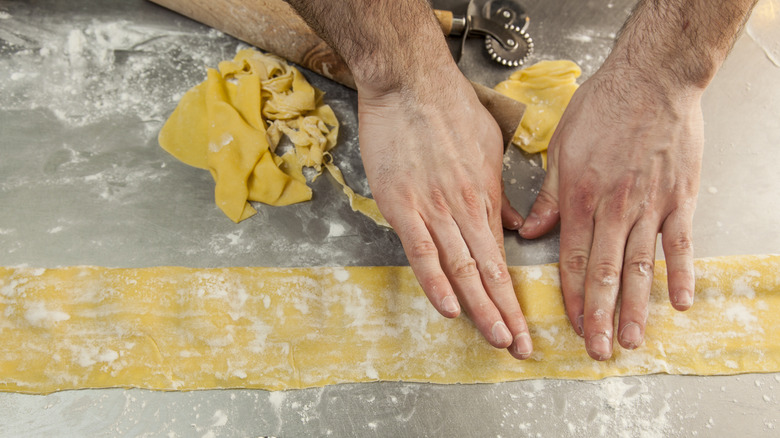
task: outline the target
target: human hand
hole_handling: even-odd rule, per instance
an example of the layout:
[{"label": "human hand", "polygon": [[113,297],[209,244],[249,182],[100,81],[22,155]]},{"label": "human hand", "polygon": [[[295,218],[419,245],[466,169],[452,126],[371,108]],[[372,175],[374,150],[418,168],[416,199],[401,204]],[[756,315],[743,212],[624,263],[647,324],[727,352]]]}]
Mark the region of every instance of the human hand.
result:
[{"label": "human hand", "polygon": [[586,349],[593,359],[605,360],[611,357],[614,317],[618,292],[621,296],[618,336],[619,343],[626,349],[634,349],[643,342],[653,272],[657,233],[661,232],[667,267],[670,302],[678,310],[686,310],[692,305],[694,286],[692,223],[700,176],[703,136],[700,102],[701,90],[668,87],[635,71],[605,64],[592,78],[585,82],[573,96],[550,142],[548,172],[536,201],[519,234],[525,238],[539,238],[561,221],[560,252],[561,286],[568,316],[576,332],[585,338]]},{"label": "human hand", "polygon": [[462,305],[484,337],[496,348],[507,348],[514,357],[525,360],[532,352],[531,339],[506,266],[503,241],[502,217],[508,227],[518,229],[523,219],[510,207],[502,189],[501,178],[503,150],[501,135],[495,121],[480,103],[468,81],[454,67],[395,89],[378,91],[359,87],[359,135],[361,152],[369,184],[378,207],[400,238],[412,269],[431,303],[444,317],[457,317]]}]

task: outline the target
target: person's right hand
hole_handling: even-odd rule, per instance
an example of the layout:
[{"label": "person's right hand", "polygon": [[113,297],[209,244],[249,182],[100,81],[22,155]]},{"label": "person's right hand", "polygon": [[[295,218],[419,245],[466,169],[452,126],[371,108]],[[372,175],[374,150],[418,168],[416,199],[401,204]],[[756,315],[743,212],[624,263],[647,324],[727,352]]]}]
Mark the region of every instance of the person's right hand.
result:
[{"label": "person's right hand", "polygon": [[504,253],[502,220],[509,228],[519,228],[522,218],[510,207],[502,192],[501,180],[503,149],[501,134],[495,120],[479,102],[473,88],[452,63],[452,68],[441,68],[442,74],[432,74],[390,90],[377,91],[359,87],[359,136],[361,152],[369,184],[379,209],[400,237],[410,264],[429,300],[442,315],[453,318],[459,314],[462,305],[484,337],[496,348],[508,348],[513,357],[525,360],[532,352],[531,338],[508,272]]}]

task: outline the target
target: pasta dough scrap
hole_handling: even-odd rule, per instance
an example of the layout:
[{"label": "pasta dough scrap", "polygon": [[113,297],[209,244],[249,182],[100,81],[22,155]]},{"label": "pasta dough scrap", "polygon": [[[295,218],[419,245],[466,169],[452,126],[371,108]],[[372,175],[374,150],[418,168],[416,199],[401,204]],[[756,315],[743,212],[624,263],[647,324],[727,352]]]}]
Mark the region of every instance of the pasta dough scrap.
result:
[{"label": "pasta dough scrap", "polygon": [[696,260],[696,304],[686,313],[675,312],[668,302],[664,262],[659,261],[655,269],[645,344],[633,352],[617,348],[609,362],[592,361],[564,315],[557,265],[511,267],[510,272],[536,348],[530,360],[516,361],[505,350],[492,349],[466,317],[449,320],[435,313],[408,267],[284,268],[241,268],[199,269],[176,267],[117,269],[84,266],[53,269],[0,268],[0,390],[37,393],[79,388],[136,387],[160,390],[187,390],[221,388],[257,388],[276,390],[379,380],[448,383],[495,382],[536,378],[598,379],[608,376],[659,373],[709,375],[780,371],[780,256],[737,256]]},{"label": "pasta dough scrap", "polygon": [[[220,62],[218,70],[208,68],[207,79],[187,92],[161,130],[159,140],[161,147],[186,164],[209,170],[215,181],[215,202],[233,222],[239,222],[257,213],[248,201],[254,201],[279,206],[311,200],[312,193],[303,174],[303,167],[311,167],[321,174],[324,165],[332,174],[336,169],[329,151],[336,146],[339,123],[332,109],[322,102],[322,93],[310,85],[299,71],[280,58],[249,49],[239,51],[233,60]],[[356,194],[349,188],[340,173],[337,179],[347,193],[353,210],[367,210],[367,215],[382,225],[387,225],[372,200]],[[283,136],[288,136],[295,149],[280,157],[275,152]]]},{"label": "pasta dough scrap", "polygon": [[514,72],[509,79],[498,84],[494,89],[502,94],[524,103],[527,107],[512,141],[518,147],[528,153],[542,153],[543,167],[546,167],[546,151],[552,136],[565,109],[578,86],[575,79],[581,75],[581,70],[574,62],[565,60],[542,61],[527,68]]}]

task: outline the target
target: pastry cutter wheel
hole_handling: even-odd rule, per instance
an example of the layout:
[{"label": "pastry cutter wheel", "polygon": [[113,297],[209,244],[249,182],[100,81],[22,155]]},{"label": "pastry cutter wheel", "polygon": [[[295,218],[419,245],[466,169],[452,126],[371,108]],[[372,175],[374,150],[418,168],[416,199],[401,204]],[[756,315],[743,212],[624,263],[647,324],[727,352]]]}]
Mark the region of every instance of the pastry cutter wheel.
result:
[{"label": "pastry cutter wheel", "polygon": [[467,38],[473,35],[480,35],[485,37],[485,47],[492,60],[500,64],[510,67],[517,67],[523,65],[533,51],[534,47],[533,41],[526,31],[530,20],[524,8],[515,0],[469,0],[466,15],[457,15],[447,10],[435,10],[445,36],[461,36],[461,46],[455,55],[456,63],[460,59]]}]

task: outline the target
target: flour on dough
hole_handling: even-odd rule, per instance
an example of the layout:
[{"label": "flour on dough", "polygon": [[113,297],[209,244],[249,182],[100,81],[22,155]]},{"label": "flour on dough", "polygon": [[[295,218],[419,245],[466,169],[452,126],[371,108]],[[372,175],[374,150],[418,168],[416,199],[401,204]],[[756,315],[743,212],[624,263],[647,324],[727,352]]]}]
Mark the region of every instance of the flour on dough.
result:
[{"label": "flour on dough", "polygon": [[257,388],[276,390],[378,380],[446,383],[471,383],[543,378],[597,379],[608,376],[661,373],[709,375],[780,371],[780,256],[735,256],[696,260],[696,304],[685,313],[676,312],[668,302],[665,264],[656,262],[644,345],[633,351],[616,349],[612,358],[602,363],[590,359],[579,336],[571,328],[563,308],[557,264],[509,268],[536,350],[526,362],[513,359],[506,350],[492,348],[467,318],[446,319],[431,306],[409,267],[253,268],[200,269],[173,267],[114,269],[95,267],[70,267],[54,269],[0,268],[0,390],[39,393],[78,388],[135,387],[163,390],[184,390],[226,388]]}]

